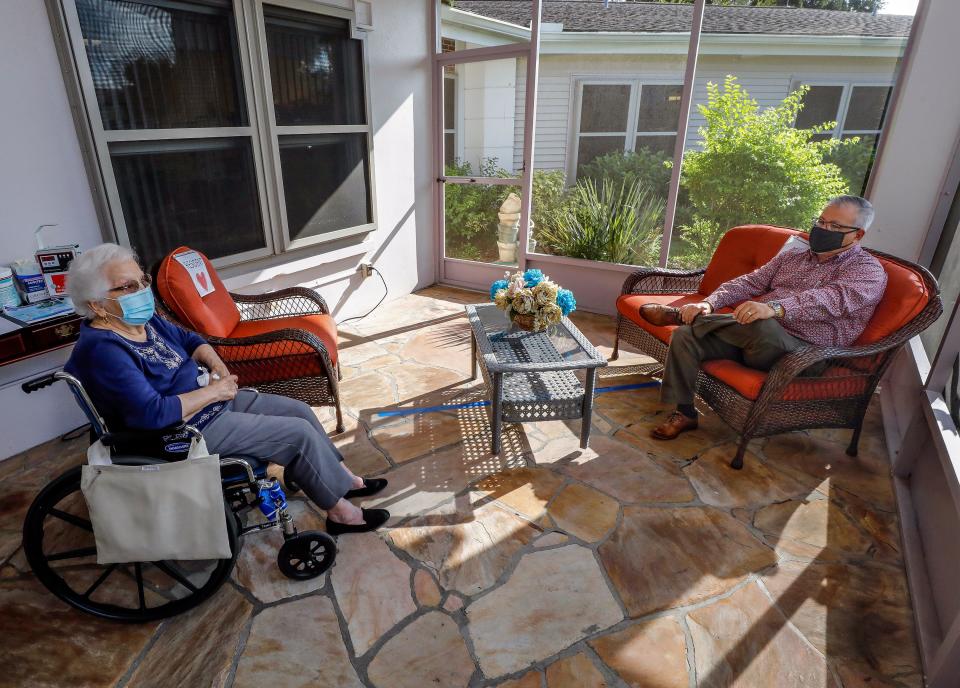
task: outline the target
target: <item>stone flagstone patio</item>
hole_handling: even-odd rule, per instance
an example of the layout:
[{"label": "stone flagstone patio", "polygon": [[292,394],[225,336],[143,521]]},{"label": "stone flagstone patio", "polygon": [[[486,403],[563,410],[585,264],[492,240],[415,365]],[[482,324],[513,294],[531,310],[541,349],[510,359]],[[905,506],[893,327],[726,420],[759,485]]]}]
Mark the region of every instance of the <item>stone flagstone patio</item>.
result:
[{"label": "stone flagstone patio", "polygon": [[[469,335],[461,304],[483,299],[477,293],[434,287],[393,301],[342,333],[343,398],[348,430],[334,439],[355,472],[389,477],[390,487],[368,503],[392,510],[390,527],[376,534],[340,537],[336,566],[309,583],[285,580],[274,565],[279,533],[247,536],[231,581],[203,606],[166,622],[134,626],[103,622],[67,608],[33,580],[22,554],[19,532],[24,513],[40,486],[83,457],[85,440],[52,441],[0,464],[0,624],[4,661],[0,686],[298,686],[404,688],[479,686],[542,688],[741,686],[880,688],[923,685],[878,406],[871,408],[857,460],[844,455],[848,431],[797,433],[754,442],[743,472],[727,468],[735,436],[709,411],[699,429],[669,444],[649,440],[646,431],[660,408],[655,387],[599,394],[590,450],[578,450],[579,421],[506,425],[503,454],[492,457],[486,409],[478,407],[404,416],[379,415],[385,411],[480,400],[484,391],[469,379]],[[649,360],[628,352],[603,373],[599,387],[646,382]],[[577,312],[573,320],[608,356],[613,342],[613,319]],[[323,515],[301,499],[292,500],[300,529],[322,529]],[[321,417],[332,430],[332,415],[323,409]]]}]

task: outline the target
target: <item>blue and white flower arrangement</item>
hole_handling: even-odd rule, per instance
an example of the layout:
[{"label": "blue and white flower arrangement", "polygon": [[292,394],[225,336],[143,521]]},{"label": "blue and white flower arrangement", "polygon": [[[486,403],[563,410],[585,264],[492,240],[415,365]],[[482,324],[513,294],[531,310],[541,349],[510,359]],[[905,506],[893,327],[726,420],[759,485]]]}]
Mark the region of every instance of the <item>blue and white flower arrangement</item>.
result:
[{"label": "blue and white flower arrangement", "polygon": [[558,324],[562,318],[575,310],[576,302],[572,291],[561,288],[538,269],[530,269],[524,272],[505,273],[504,278],[493,283],[490,290],[490,297],[497,307],[505,311],[510,320],[524,330],[541,331],[552,325]]}]

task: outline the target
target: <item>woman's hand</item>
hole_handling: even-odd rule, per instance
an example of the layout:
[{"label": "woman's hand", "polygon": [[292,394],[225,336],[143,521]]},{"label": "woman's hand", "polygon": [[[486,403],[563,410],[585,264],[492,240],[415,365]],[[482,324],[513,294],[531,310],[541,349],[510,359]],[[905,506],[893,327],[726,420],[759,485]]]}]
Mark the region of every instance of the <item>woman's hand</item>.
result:
[{"label": "woman's hand", "polygon": [[214,396],[213,401],[228,401],[234,399],[238,391],[238,376],[227,374],[218,380],[211,381],[207,388]]}]

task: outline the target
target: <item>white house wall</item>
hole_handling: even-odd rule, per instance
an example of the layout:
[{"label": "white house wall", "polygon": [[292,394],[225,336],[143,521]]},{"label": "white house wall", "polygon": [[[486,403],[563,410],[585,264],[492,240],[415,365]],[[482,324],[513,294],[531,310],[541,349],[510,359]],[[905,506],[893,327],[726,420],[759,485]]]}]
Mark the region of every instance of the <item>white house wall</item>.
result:
[{"label": "white house wall", "polygon": [[[385,277],[392,298],[435,282],[431,157],[431,45],[429,4],[413,0],[373,0],[373,30],[366,34],[372,123],[374,130],[374,175],[379,228],[360,247],[339,247],[334,254],[322,246],[225,272],[227,287],[247,292],[262,292],[289,285],[317,286],[339,319],[367,311],[384,292],[378,278],[360,281],[355,268],[361,260],[372,261]],[[61,223],[63,237],[89,248],[103,241],[43,0],[0,3],[0,86],[3,90],[2,131],[4,156],[0,160],[0,188],[4,189],[0,209],[0,265],[33,253],[33,228],[42,223]],[[66,389],[54,387],[26,396],[18,388],[23,379],[61,367],[68,350],[0,368],[0,460],[81,425],[83,418]],[[326,4],[352,5],[346,0]]]},{"label": "white house wall", "polygon": [[[634,79],[656,81],[673,79],[682,84],[685,60],[677,56],[651,56],[542,55],[540,63],[540,89],[537,107],[535,165],[536,169],[561,169],[572,173],[572,159],[568,156],[574,141],[576,117],[576,84],[581,79],[598,80]],[[722,83],[728,73],[738,76],[740,83],[762,108],[781,103],[795,82],[832,83],[865,83],[888,84],[892,82],[896,60],[885,58],[834,58],[746,57],[704,56],[699,61],[694,87],[694,103],[687,135],[688,147],[695,146],[700,139],[698,130],[705,122],[695,105],[707,103],[707,82]],[[522,142],[525,80],[525,68],[518,64],[515,136],[517,143],[513,163],[518,168],[522,163]]]}]

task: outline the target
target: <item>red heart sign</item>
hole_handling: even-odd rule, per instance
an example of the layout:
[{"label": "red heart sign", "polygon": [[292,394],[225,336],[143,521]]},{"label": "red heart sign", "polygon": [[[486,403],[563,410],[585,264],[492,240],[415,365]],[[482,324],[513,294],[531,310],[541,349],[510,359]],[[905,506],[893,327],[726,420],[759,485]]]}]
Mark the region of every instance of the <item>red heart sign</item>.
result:
[{"label": "red heart sign", "polygon": [[205,273],[196,273],[196,279],[205,291],[208,287]]}]

